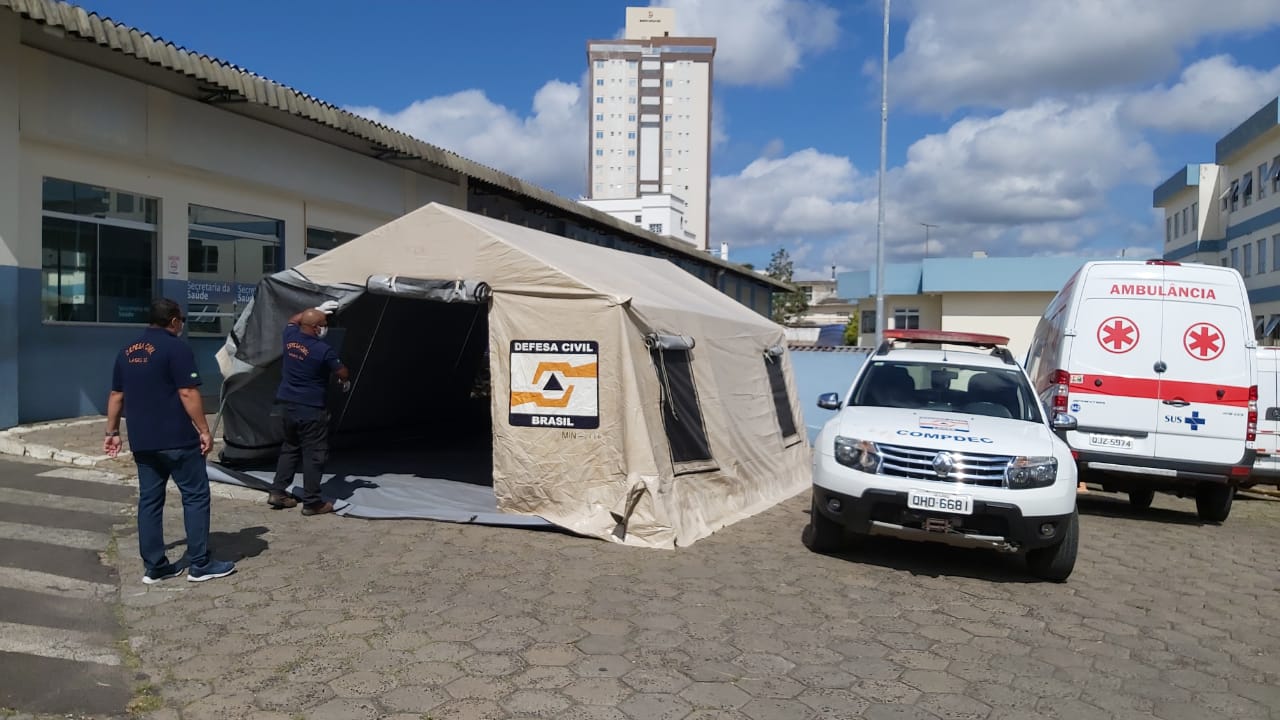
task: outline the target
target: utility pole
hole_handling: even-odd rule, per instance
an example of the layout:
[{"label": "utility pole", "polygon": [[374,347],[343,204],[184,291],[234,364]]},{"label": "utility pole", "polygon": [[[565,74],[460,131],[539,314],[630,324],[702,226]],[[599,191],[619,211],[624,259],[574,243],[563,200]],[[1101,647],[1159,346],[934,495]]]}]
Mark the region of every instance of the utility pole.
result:
[{"label": "utility pole", "polygon": [[921,222],[920,224],[925,228],[926,232],[924,251],[924,256],[927,260],[929,256],[929,245],[930,229],[939,227],[939,225]]},{"label": "utility pole", "polygon": [[884,281],[885,259],[884,224],[885,214],[884,181],[886,172],[887,152],[888,95],[887,91],[889,51],[889,26],[890,0],[883,0],[882,74],[881,132],[878,183],[877,256],[876,289],[875,345],[879,347],[884,338],[884,330],[886,326],[884,311]]}]

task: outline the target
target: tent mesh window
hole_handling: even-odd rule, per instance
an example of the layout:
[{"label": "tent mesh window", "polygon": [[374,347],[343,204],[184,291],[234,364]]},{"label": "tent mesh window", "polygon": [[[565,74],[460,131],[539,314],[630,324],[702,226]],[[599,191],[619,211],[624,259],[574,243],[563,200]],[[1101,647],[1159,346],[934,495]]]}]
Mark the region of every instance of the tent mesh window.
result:
[{"label": "tent mesh window", "polygon": [[691,352],[686,349],[664,349],[654,347],[651,352],[660,381],[663,418],[666,435],[671,449],[672,459],[675,464],[712,460],[712,456],[705,430],[692,371]]},{"label": "tent mesh window", "polygon": [[799,439],[797,428],[792,412],[783,370],[782,357],[766,353],[764,359],[779,427],[784,440]]}]

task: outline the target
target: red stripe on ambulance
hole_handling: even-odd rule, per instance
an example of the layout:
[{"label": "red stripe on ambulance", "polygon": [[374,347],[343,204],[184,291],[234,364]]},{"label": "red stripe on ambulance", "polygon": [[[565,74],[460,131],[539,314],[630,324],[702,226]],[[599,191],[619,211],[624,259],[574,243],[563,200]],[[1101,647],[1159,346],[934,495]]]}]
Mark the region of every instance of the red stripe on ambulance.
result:
[{"label": "red stripe on ambulance", "polygon": [[[1205,383],[1085,374],[1081,382],[1071,382],[1069,388],[1071,394],[1077,393],[1121,397],[1161,400],[1181,400],[1187,402],[1239,407],[1247,407],[1249,403],[1249,388]],[[1072,380],[1082,377],[1074,374]]]}]

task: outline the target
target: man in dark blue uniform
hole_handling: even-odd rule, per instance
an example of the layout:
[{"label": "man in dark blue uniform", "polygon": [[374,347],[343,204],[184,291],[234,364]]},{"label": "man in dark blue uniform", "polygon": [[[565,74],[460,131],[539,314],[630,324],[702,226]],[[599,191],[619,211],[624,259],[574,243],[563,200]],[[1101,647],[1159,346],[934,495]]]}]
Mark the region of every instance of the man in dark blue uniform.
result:
[{"label": "man in dark blue uniform", "polygon": [[287,492],[300,465],[303,473],[303,515],[309,516],[334,512],[333,502],[322,499],[320,488],[323,466],[328,456],[328,428],[330,417],[326,409],[326,391],[331,374],[337,377],[344,392],[350,389],[349,372],[331,346],[323,340],[328,330],[327,315],[337,309],[337,302],[329,301],[316,308],[308,309],[292,317],[283,332],[282,379],[275,397],[282,410],[284,435],[273,484],[267,503],[278,509],[295,507],[298,502]]},{"label": "man in dark blue uniform", "polygon": [[207,548],[210,520],[210,494],[205,457],[213,446],[198,388],[201,382],[191,348],[178,337],[186,321],[177,303],[165,297],[151,301],[149,326],[137,340],[124,348],[116,357],[108,406],[104,453],[115,458],[122,446],[119,430],[121,416],[126,417],[129,443],[138,471],[139,486],[138,517],[139,549],[145,568],[143,583],[150,584],[181,574],[182,569],[167,559],[163,534],[163,514],[167,482],[172,477],[181,494],[187,538],[188,580],[196,582],[227,576],[236,571],[234,563],[212,559]]}]

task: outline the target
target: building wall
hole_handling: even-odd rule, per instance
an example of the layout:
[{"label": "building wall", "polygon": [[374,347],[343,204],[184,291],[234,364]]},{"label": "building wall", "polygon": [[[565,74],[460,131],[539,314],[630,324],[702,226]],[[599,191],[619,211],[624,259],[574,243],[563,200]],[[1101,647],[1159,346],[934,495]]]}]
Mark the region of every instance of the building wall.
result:
[{"label": "building wall", "polygon": [[[892,320],[896,309],[914,308],[920,311],[920,329],[986,333],[1010,337],[1009,349],[1020,360],[1028,350],[1037,322],[1055,292],[949,292],[936,295],[885,296],[885,310],[889,328],[893,328]],[[860,326],[859,344],[865,346],[874,345],[874,327]],[[860,300],[857,305],[860,321],[864,313],[874,311],[876,300],[872,297]]]},{"label": "building wall", "polygon": [[[90,67],[20,45],[14,16],[0,13],[0,97],[17,100],[0,104],[0,288],[0,426],[104,412],[112,357],[142,326],[129,324],[45,322],[42,313],[42,183],[47,176],[159,198],[157,290],[184,303],[187,295],[188,203],[269,217],[284,222],[282,267],[303,262],[307,226],[360,234],[433,200],[465,209],[466,197],[463,187],[432,179]],[[220,382],[213,356],[222,338],[192,338],[209,396],[216,395]]]},{"label": "building wall", "polygon": [[[20,341],[18,324],[19,278],[16,256],[19,249],[19,209],[21,205],[19,194],[19,119],[17,103],[0,102],[0,428],[12,426],[18,422],[17,403],[13,401],[18,383]],[[0,13],[0,98],[17,98],[19,81],[18,47],[19,23],[10,13]],[[3,399],[6,394],[11,397],[8,401]]]},{"label": "building wall", "polygon": [[1021,361],[1029,348],[1037,324],[1045,309],[1054,296],[1055,292],[1027,292],[975,293],[948,293],[942,296],[941,330],[1006,335],[1010,340],[1008,347],[1013,355]]},{"label": "building wall", "polygon": [[685,231],[685,203],[677,197],[664,194],[635,197],[596,200],[590,199],[581,200],[582,204],[609,214],[623,221],[656,233],[696,244],[694,235]]}]

